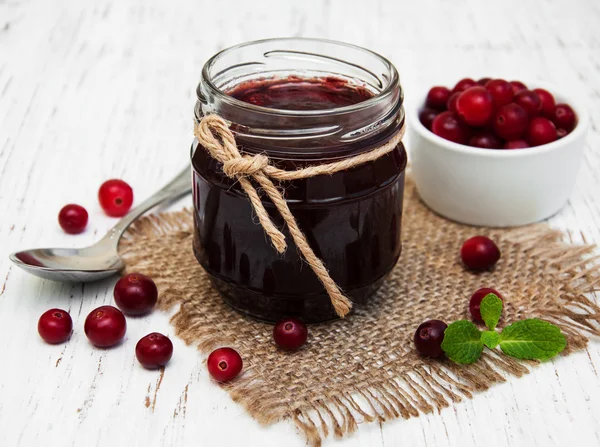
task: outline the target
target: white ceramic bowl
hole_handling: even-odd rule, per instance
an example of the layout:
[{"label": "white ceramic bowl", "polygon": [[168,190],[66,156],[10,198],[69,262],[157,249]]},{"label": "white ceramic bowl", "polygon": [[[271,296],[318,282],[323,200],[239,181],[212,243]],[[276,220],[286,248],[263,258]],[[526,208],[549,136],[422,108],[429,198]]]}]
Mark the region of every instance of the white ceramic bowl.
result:
[{"label": "white ceramic bowl", "polygon": [[[571,133],[561,139],[546,145],[518,150],[496,150],[476,148],[454,143],[435,135],[419,122],[418,109],[413,111],[409,124],[410,138],[409,142],[413,173],[417,189],[423,201],[435,212],[450,219],[470,225],[500,227],[525,225],[545,219],[556,213],[565,205],[574,186],[584,148],[588,124],[588,114],[580,101],[574,96],[562,94],[562,88],[540,82],[530,82],[528,88],[545,88],[554,95],[558,103],[569,103],[578,117],[577,125]],[[424,93],[418,107],[423,107],[426,97]]]}]

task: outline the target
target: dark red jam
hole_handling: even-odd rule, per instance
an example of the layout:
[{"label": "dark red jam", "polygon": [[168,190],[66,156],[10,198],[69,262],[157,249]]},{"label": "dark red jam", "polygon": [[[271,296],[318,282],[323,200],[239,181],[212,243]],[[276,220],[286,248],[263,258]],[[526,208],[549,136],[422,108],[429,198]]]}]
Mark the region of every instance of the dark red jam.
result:
[{"label": "dark red jam", "polygon": [[[243,313],[262,320],[273,321],[292,316],[307,322],[325,321],[336,317],[330,300],[316,276],[300,255],[281,217],[268,199],[263,197],[263,202],[273,221],[285,234],[289,248],[283,256],[276,253],[256,218],[246,195],[237,183],[223,174],[220,165],[200,147],[194,147],[192,162],[194,173],[195,238],[194,243],[195,255],[227,302]],[[380,286],[397,261],[401,251],[401,224],[406,152],[400,143],[394,151],[374,161],[347,171],[288,182],[282,184],[288,204],[311,246],[330,271],[331,276],[356,305],[366,302]],[[365,88],[334,78],[291,78],[266,79],[239,84],[226,92],[231,96],[252,104],[279,110],[325,110],[356,104],[371,98],[374,94]],[[298,141],[299,156],[270,156],[272,163],[288,170],[327,160],[339,159],[385,143],[402,126],[400,121],[389,130],[371,138],[349,143],[328,155],[310,156],[311,147]],[[238,145],[247,153],[263,152],[269,148],[263,145],[257,147],[252,139],[236,135]]]},{"label": "dark red jam", "polygon": [[290,76],[282,79],[267,79],[259,81],[249,81],[241,83],[226,93],[230,96],[250,104],[281,110],[324,110],[357,104],[373,97],[373,93],[364,87],[350,84],[344,79],[334,77],[320,78],[303,78]]}]

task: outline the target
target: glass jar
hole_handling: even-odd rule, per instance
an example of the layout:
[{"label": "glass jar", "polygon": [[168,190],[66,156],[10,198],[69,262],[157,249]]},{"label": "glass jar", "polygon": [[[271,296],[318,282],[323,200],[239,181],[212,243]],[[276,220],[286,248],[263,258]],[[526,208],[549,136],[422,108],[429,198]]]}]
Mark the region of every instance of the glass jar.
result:
[{"label": "glass jar", "polygon": [[[384,144],[399,132],[404,124],[403,94],[395,67],[380,55],[356,46],[326,40],[292,38],[255,41],[224,50],[212,57],[203,68],[195,111],[197,123],[205,114],[215,113],[227,120],[243,153],[267,155],[274,165],[288,170],[352,157]],[[259,224],[247,197],[236,181],[224,175],[219,164],[195,140],[192,146],[194,217],[194,253],[225,301],[240,312],[265,321],[274,321],[291,315],[307,322],[318,322],[336,318],[330,299],[314,273],[298,251],[281,217],[268,198],[263,197],[263,203],[275,225],[285,233],[288,248],[283,256],[277,253]],[[288,205],[312,248],[329,270],[331,277],[356,306],[366,302],[380,286],[399,258],[401,250],[401,226],[406,152],[401,142],[395,150],[376,160],[343,172],[281,183]],[[368,99],[353,104],[318,109],[273,108],[236,99],[230,94],[238,88],[283,80],[303,80],[313,83],[340,83],[368,91]]]}]

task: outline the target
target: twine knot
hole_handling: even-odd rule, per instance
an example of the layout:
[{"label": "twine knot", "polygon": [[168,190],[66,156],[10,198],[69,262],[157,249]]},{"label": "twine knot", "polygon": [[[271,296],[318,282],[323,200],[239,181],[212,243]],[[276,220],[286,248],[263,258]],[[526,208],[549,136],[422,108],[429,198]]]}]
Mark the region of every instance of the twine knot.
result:
[{"label": "twine knot", "polygon": [[242,155],[237,146],[234,135],[225,121],[219,116],[212,114],[203,117],[194,127],[194,134],[202,147],[216,160],[223,164],[223,173],[231,178],[236,178],[247,195],[262,227],[279,253],[285,252],[287,245],[284,235],[272,222],[251,179],[258,183],[274,205],[288,227],[289,232],[302,255],[323,285],[338,316],[343,317],[352,309],[352,304],[333,280],[321,259],[316,256],[290,210],[283,194],[271,180],[286,181],[306,178],[343,171],[377,159],[394,150],[400,142],[404,132],[404,128],[385,144],[368,152],[340,161],[289,171],[283,170],[271,165],[266,155]]},{"label": "twine knot", "polygon": [[241,175],[248,176],[254,175],[263,170],[269,163],[269,158],[261,154],[258,154],[253,156],[247,155],[227,160],[223,164],[223,171],[228,177],[233,178]]}]

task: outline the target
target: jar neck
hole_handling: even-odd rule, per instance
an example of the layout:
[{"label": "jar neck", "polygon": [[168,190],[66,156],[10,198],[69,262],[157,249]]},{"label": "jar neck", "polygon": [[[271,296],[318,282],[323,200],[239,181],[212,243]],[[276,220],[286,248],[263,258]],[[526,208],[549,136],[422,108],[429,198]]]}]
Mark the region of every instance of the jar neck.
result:
[{"label": "jar neck", "polygon": [[[198,100],[195,109],[195,118],[198,122],[205,115],[215,113],[229,122],[238,144],[244,151],[252,153],[261,152],[274,159],[311,160],[337,159],[356,155],[385,143],[404,125],[403,94],[395,68],[384,58],[366,50],[340,43],[307,39],[274,39],[246,44],[226,50],[209,60],[203,69],[201,81],[197,89]],[[229,95],[230,91],[242,83],[259,82],[270,79],[279,79],[290,77],[314,80],[335,78],[369,91],[372,97],[356,104],[319,110],[284,110],[260,106],[242,101]],[[301,53],[307,57],[302,59],[286,57],[273,63],[273,53]],[[323,60],[327,60],[326,71],[321,66]],[[358,59],[364,65],[358,65],[354,59]]]}]

